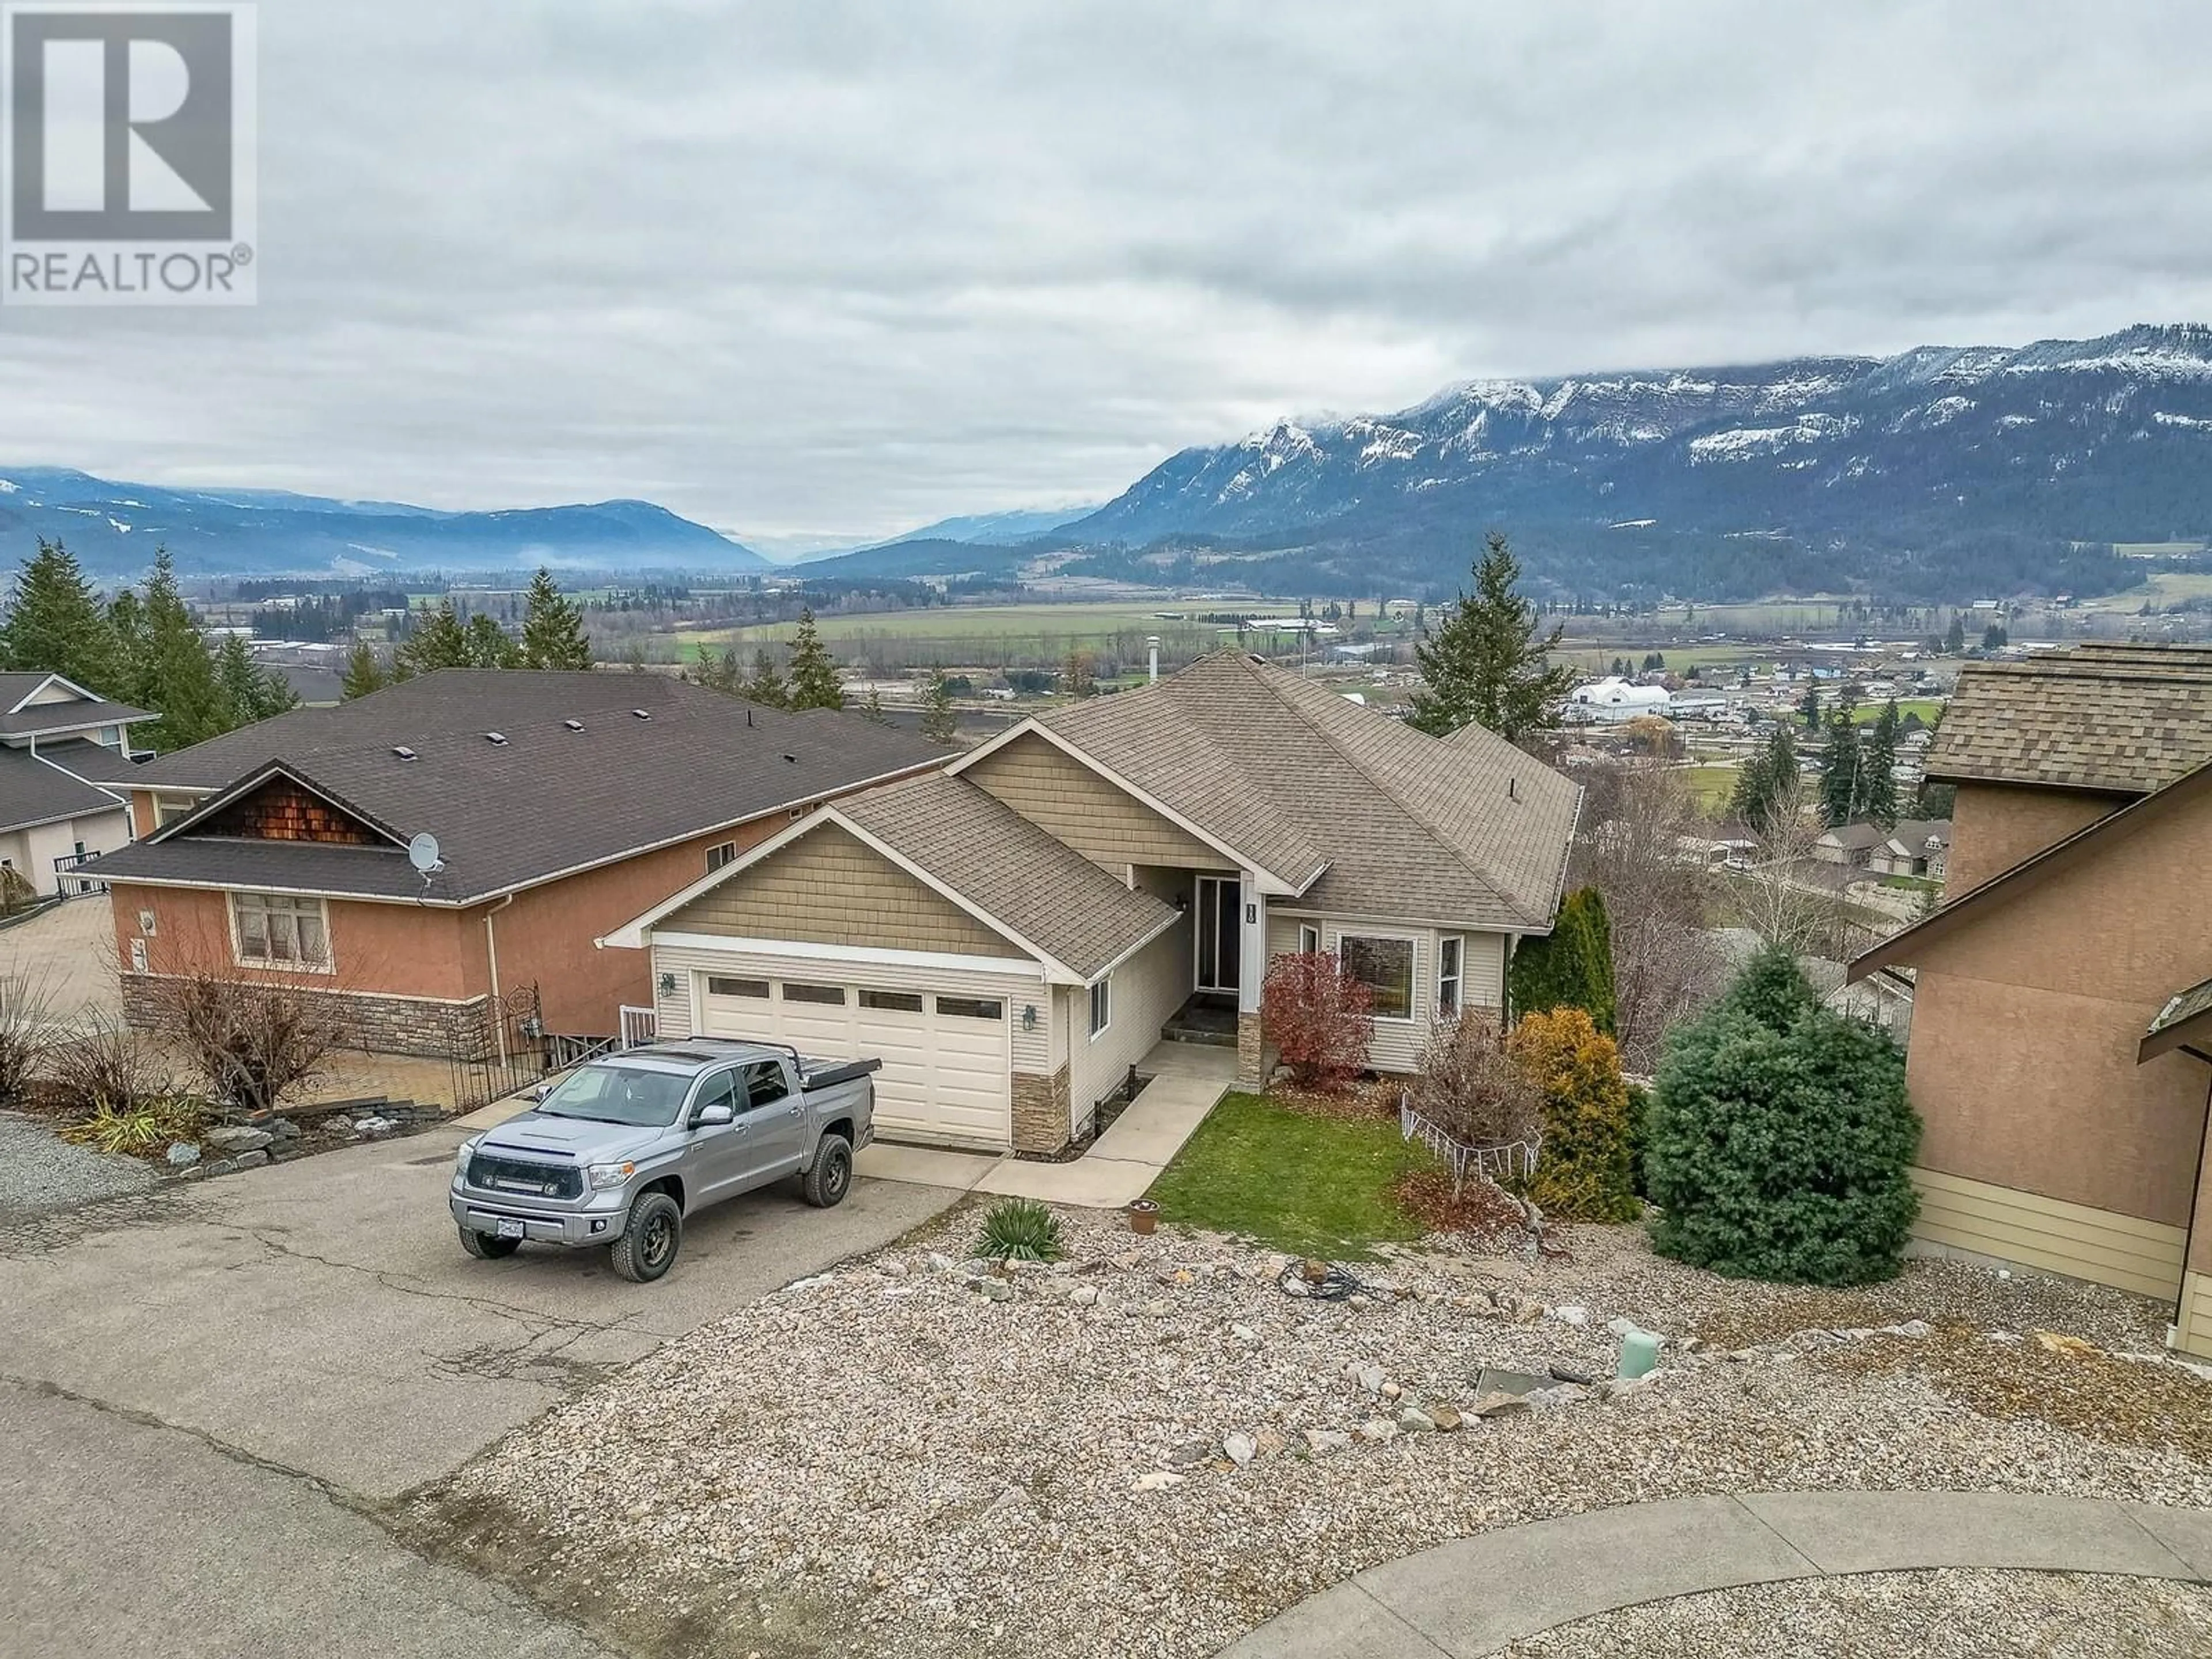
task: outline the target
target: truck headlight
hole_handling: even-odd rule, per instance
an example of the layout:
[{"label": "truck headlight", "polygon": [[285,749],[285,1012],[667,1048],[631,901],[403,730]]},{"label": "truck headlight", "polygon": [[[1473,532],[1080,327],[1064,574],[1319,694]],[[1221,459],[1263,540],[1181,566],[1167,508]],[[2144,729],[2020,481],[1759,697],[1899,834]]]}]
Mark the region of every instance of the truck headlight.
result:
[{"label": "truck headlight", "polygon": [[588,1180],[593,1190],[605,1190],[621,1188],[634,1172],[635,1166],[632,1162],[625,1161],[621,1163],[593,1164],[587,1167]]},{"label": "truck headlight", "polygon": [[476,1151],[480,1138],[472,1138],[463,1142],[457,1149],[455,1159],[455,1175],[465,1178],[470,1163]]}]

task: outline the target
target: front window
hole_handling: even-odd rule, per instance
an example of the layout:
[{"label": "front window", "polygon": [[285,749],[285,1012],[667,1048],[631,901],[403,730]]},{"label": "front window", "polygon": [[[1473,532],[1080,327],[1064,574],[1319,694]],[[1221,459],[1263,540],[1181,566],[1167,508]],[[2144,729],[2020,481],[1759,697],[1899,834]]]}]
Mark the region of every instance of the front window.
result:
[{"label": "front window", "polygon": [[1344,971],[1367,987],[1371,995],[1373,1016],[1379,1018],[1407,1019],[1412,1016],[1415,945],[1411,939],[1382,936],[1346,935],[1339,939],[1340,963]]},{"label": "front window", "polygon": [[718,844],[708,848],[706,855],[706,868],[710,872],[733,862],[737,855],[737,849],[734,842]]},{"label": "front window", "polygon": [[325,909],[322,899],[238,892],[231,896],[240,962],[248,963],[327,969],[331,961]]},{"label": "front window", "polygon": [[1462,1006],[1463,939],[1457,936],[1447,936],[1439,940],[1438,981],[1438,1012],[1440,1018],[1447,1020],[1458,1018]]},{"label": "front window", "polygon": [[[675,1123],[690,1083],[686,1076],[629,1066],[601,1064],[581,1066],[551,1091],[534,1109],[542,1115],[641,1127],[667,1127]],[[732,1100],[734,1073],[723,1074],[721,1100]]]},{"label": "front window", "polygon": [[1090,988],[1090,1031],[1094,1038],[1106,1030],[1110,1024],[1110,976],[1097,982]]}]

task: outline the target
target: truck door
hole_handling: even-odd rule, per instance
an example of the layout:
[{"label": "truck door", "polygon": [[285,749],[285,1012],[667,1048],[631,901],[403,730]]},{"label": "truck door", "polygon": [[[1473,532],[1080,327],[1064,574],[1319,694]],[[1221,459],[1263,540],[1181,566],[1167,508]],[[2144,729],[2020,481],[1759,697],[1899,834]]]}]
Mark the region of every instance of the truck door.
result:
[{"label": "truck door", "polygon": [[[741,1190],[753,1160],[745,1119],[745,1098],[739,1068],[731,1067],[710,1074],[701,1085],[690,1109],[694,1125],[685,1159],[685,1174],[691,1209],[696,1210]],[[699,1112],[711,1105],[727,1105],[734,1114],[733,1122],[719,1126],[696,1124]]]},{"label": "truck door", "polygon": [[738,1123],[747,1132],[740,1138],[748,1162],[746,1185],[756,1185],[798,1172],[805,1158],[807,1136],[806,1109],[803,1097],[792,1091],[783,1064],[770,1059],[742,1066]]}]

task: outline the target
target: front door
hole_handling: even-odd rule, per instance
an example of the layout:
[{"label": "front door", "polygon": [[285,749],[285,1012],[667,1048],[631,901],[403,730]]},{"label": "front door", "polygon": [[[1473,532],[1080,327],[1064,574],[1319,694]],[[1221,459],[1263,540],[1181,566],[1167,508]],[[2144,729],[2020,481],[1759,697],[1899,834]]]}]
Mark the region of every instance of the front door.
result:
[{"label": "front door", "polygon": [[738,1123],[746,1155],[745,1183],[750,1186],[797,1172],[803,1162],[805,1150],[805,1121],[803,1099],[787,1091],[783,1067],[779,1062],[767,1060],[745,1066],[738,1089]]},{"label": "front door", "polygon": [[[714,1073],[700,1087],[689,1107],[690,1142],[686,1158],[686,1180],[690,1208],[695,1210],[729,1195],[744,1182],[751,1164],[744,1116],[745,1099],[740,1073],[734,1067]],[[730,1124],[713,1125],[697,1123],[697,1114],[709,1104],[729,1107],[735,1120]]]},{"label": "front door", "polygon": [[1239,988],[1241,968],[1241,888],[1235,878],[1200,877],[1197,883],[1196,989],[1233,994]]}]

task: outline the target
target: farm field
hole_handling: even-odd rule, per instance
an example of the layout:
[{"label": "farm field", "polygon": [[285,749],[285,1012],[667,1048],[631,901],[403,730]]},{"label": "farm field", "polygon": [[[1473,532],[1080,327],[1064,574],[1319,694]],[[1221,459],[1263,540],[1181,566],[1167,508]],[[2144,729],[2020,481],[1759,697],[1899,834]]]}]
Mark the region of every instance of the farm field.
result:
[{"label": "farm field", "polygon": [[1682,773],[1693,796],[1703,810],[1716,816],[1724,814],[1735,789],[1738,780],[1738,769],[1732,765],[1705,764],[1686,768]]},{"label": "farm field", "polygon": [[2086,611],[2132,614],[2147,603],[2157,607],[2212,595],[2212,572],[2167,570],[2153,573],[2141,584],[2124,591],[2081,601],[2078,609]]},{"label": "farm field", "polygon": [[[1933,723],[1940,714],[1944,706],[1941,701],[1931,699],[1899,700],[1898,705],[1900,719],[1916,714],[1923,723]],[[1853,711],[1854,722],[1863,726],[1873,725],[1880,717],[1885,706],[1882,702],[1869,701],[1856,705]]]},{"label": "farm field", "polygon": [[1601,642],[1567,638],[1557,656],[1588,674],[1604,675],[1616,657],[1639,665],[1645,655],[1656,650],[1664,656],[1668,670],[1680,673],[1692,668],[1736,667],[1751,661],[1772,661],[1777,654],[1776,647],[1734,644],[1672,645],[1663,641],[1641,641],[1634,643]]}]

